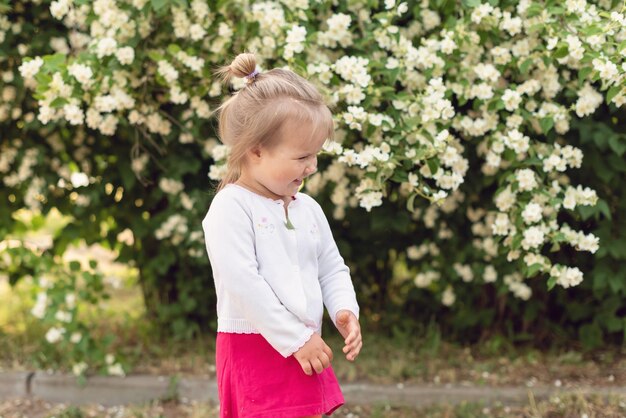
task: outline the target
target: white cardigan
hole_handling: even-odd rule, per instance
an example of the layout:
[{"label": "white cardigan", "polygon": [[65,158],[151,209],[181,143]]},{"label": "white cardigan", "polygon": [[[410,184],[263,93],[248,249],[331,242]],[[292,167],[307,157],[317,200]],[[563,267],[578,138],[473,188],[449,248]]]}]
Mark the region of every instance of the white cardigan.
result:
[{"label": "white cardigan", "polygon": [[295,229],[287,229],[283,201],[264,197],[232,183],[217,193],[202,223],[209,257],[212,267],[217,296],[218,332],[243,333],[260,333],[282,356],[287,357],[297,351],[316,332],[321,333],[324,302],[333,322],[339,309],[347,309],[358,317],[359,309],[349,271],[338,251],[327,220],[320,206],[309,196],[298,193],[288,207],[289,220]]}]

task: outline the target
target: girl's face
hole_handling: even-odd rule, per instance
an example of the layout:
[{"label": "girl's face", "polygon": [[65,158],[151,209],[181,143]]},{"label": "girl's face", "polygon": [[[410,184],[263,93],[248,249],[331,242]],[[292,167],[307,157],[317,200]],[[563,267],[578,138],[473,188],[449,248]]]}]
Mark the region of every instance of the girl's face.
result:
[{"label": "girl's face", "polygon": [[291,201],[291,197],[295,195],[301,186],[303,179],[316,172],[317,168],[317,156],[327,138],[310,138],[313,127],[310,122],[299,122],[287,121],[278,133],[279,137],[271,147],[264,147],[251,151],[246,165],[239,182],[261,195],[274,199],[282,199],[287,202]]}]

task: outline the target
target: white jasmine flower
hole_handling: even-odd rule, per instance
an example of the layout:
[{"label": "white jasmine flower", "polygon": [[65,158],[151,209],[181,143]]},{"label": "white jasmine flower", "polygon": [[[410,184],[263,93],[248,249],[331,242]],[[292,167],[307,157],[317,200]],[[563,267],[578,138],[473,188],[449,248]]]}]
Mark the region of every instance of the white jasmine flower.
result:
[{"label": "white jasmine flower", "polygon": [[487,283],[491,283],[496,281],[497,279],[497,272],[493,266],[491,265],[487,265],[484,272],[483,276],[483,280]]},{"label": "white jasmine flower", "polygon": [[451,306],[455,303],[456,297],[454,292],[451,286],[447,286],[442,295],[442,304],[446,306]]},{"label": "white jasmine flower", "polygon": [[159,182],[159,187],[166,193],[174,195],[179,194],[184,189],[184,185],[180,182],[176,180],[167,178],[161,178]]},{"label": "white jasmine flower", "polygon": [[37,74],[44,63],[42,58],[36,57],[37,58],[22,63],[18,69],[23,78],[27,79],[32,78]]},{"label": "white jasmine flower", "polygon": [[523,232],[522,248],[525,250],[533,249],[538,247],[543,244],[545,235],[542,229],[538,227],[534,226],[529,228]]},{"label": "white jasmine flower", "polygon": [[122,47],[124,48],[119,48],[115,53],[117,60],[123,65],[131,65],[134,60],[135,56],[135,52],[133,48],[131,47]]},{"label": "white jasmine flower", "polygon": [[75,376],[79,376],[81,375],[87,370],[88,366],[85,362],[81,362],[74,364],[72,368],[72,371]]},{"label": "white jasmine flower", "polygon": [[508,215],[505,213],[498,213],[492,225],[491,224],[492,230],[493,235],[507,235],[509,231],[510,227],[510,221]]},{"label": "white jasmine flower", "polygon": [[525,223],[528,224],[539,222],[542,218],[542,207],[536,203],[532,202],[527,204],[522,213],[522,217]]},{"label": "white jasmine flower", "polygon": [[158,61],[158,72],[168,83],[172,84],[178,79],[179,75],[178,71],[168,62],[164,60]]},{"label": "white jasmine flower", "polygon": [[106,56],[109,56],[115,53],[117,49],[117,43],[114,38],[106,37],[99,40],[96,50],[96,54],[100,59]]},{"label": "white jasmine flower", "polygon": [[501,98],[505,106],[506,110],[512,112],[518,109],[522,99],[520,94],[514,90],[506,89],[504,93]]},{"label": "white jasmine flower", "polygon": [[84,120],[84,114],[82,110],[77,105],[71,104],[67,104],[63,106],[63,110],[66,120],[72,125],[79,125],[83,124]]},{"label": "white jasmine flower", "polygon": [[534,189],[538,185],[536,179],[535,172],[531,169],[520,169],[515,172],[517,183],[518,181],[518,187],[520,191],[530,191]]},{"label": "white jasmine flower", "polygon": [[192,24],[189,29],[189,34],[190,38],[194,41],[198,41],[203,39],[205,36],[207,32],[206,31],[201,25],[197,24]]},{"label": "white jasmine flower", "polygon": [[45,336],[45,338],[50,344],[54,344],[61,340],[62,337],[65,332],[65,328],[61,327],[59,328],[55,327],[51,327],[47,332]]},{"label": "white jasmine flower", "polygon": [[76,79],[80,83],[84,86],[87,86],[91,84],[93,80],[93,71],[89,66],[82,64],[75,63],[68,67],[68,73]]},{"label": "white jasmine flower", "polygon": [[107,371],[109,375],[114,376],[125,376],[125,373],[120,363],[115,363],[115,364],[108,366]]}]

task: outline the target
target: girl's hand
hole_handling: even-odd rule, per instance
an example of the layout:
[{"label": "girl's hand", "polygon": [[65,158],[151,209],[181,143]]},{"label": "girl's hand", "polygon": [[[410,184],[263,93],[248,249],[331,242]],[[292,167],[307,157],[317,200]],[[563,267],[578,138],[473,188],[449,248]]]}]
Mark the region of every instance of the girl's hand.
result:
[{"label": "girl's hand", "polygon": [[354,361],[358,355],[362,347],[362,339],[359,321],[356,317],[355,314],[347,310],[340,310],[336,316],[336,327],[344,338],[345,345],[342,350],[346,355],[346,359],[350,361]]},{"label": "girl's hand", "polygon": [[311,376],[313,369],[318,374],[330,366],[333,358],[332,350],[317,333],[313,333],[310,339],[297,351],[293,355],[300,364],[305,374]]}]

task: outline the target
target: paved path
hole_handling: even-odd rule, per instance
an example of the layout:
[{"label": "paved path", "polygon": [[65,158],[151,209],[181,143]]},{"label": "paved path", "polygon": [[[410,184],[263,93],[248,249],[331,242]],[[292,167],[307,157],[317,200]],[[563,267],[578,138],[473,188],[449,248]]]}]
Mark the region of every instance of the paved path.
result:
[{"label": "paved path", "polygon": [[[77,405],[96,404],[107,406],[135,404],[152,400],[177,397],[204,402],[217,402],[217,389],[214,379],[189,377],[182,378],[145,375],[133,375],[122,378],[98,376],[88,378],[86,385],[80,386],[73,375],[51,374],[40,372],[0,372],[0,400],[11,398],[33,397],[47,401]],[[348,405],[388,404],[395,406],[410,406],[421,407],[437,403],[454,404],[464,401],[492,403],[498,401],[506,405],[528,404],[530,392],[537,401],[558,393],[572,393],[626,396],[626,387],[552,387],[548,386],[520,387],[453,386],[447,385],[379,385],[367,383],[353,383],[341,385]]]}]

